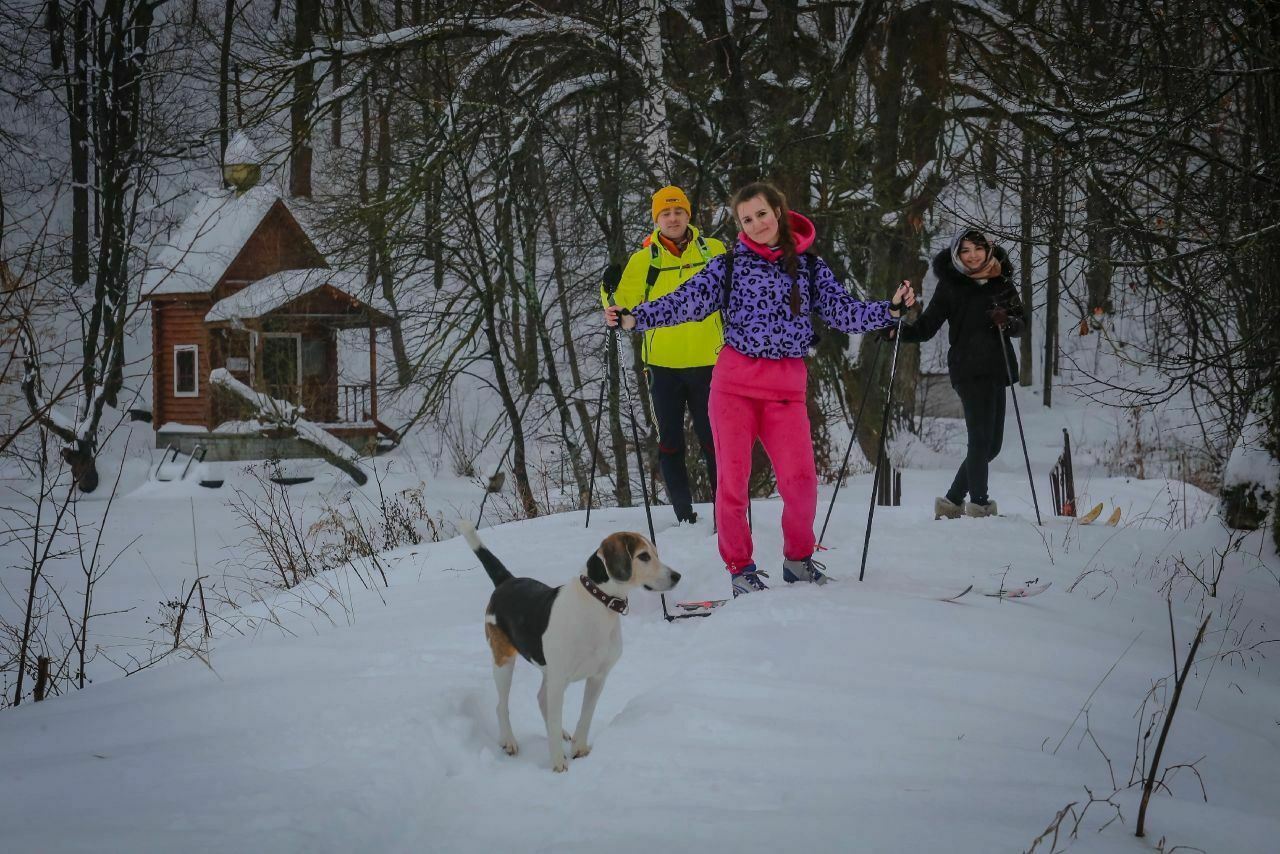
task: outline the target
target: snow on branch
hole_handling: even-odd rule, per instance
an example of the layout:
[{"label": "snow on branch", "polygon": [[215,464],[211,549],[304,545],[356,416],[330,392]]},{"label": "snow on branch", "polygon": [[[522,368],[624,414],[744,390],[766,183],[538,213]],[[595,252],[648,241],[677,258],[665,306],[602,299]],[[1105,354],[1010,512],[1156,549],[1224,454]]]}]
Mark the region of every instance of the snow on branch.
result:
[{"label": "snow on branch", "polygon": [[43,423],[52,432],[67,442],[74,442],[81,437],[77,424],[54,408],[53,404],[45,399],[42,389],[42,380],[39,362],[32,332],[25,323],[20,326],[18,338],[22,351],[20,354],[24,361],[24,369],[23,378],[20,384],[33,418]]},{"label": "snow on branch", "polygon": [[227,391],[246,401],[261,415],[278,425],[293,430],[299,440],[313,447],[325,461],[347,473],[359,485],[365,485],[368,477],[359,465],[360,456],[349,446],[314,423],[302,417],[302,408],[288,402],[279,400],[253,389],[236,379],[223,367],[210,372],[210,383]]},{"label": "snow on branch", "polygon": [[[351,58],[379,52],[402,49],[440,38],[456,38],[489,35],[508,42],[542,36],[567,37],[580,49],[584,42],[597,44],[611,54],[617,54],[617,40],[586,21],[567,16],[548,15],[528,18],[496,18],[489,20],[477,20],[469,16],[428,24],[401,28],[387,32],[333,42],[306,52],[282,67],[290,69],[317,62],[327,61],[335,57]],[[634,62],[638,71],[640,65],[623,50],[623,57]]]}]

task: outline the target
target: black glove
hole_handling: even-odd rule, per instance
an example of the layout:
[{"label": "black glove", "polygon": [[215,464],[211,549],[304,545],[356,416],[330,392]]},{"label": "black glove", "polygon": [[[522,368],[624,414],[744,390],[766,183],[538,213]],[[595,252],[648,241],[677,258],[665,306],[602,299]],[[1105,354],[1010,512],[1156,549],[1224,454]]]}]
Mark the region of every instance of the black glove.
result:
[{"label": "black glove", "polygon": [[620,281],[623,270],[622,266],[612,262],[606,269],[602,278],[602,283],[606,293],[612,295]]},{"label": "black glove", "polygon": [[1004,330],[1008,324],[1009,318],[1009,314],[1008,309],[1002,306],[994,306],[988,313],[992,323],[997,330]]}]

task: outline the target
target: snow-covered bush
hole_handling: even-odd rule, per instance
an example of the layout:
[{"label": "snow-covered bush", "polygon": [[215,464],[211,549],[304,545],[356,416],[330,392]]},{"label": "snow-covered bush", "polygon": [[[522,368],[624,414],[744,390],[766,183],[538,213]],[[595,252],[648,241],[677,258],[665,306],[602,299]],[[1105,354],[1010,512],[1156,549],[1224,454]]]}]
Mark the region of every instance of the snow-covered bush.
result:
[{"label": "snow-covered bush", "polygon": [[1274,515],[1277,493],[1280,489],[1280,464],[1269,445],[1273,440],[1267,432],[1265,419],[1252,412],[1243,427],[1229,458],[1223,475],[1222,498],[1222,514],[1228,526],[1237,529],[1254,530],[1263,526],[1269,515]]}]

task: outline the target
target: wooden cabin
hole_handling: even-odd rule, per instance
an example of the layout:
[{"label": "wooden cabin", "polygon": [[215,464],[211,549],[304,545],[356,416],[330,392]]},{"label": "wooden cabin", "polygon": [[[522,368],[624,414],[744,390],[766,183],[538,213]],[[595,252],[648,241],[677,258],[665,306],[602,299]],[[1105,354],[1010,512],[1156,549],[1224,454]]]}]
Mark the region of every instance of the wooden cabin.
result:
[{"label": "wooden cabin", "polygon": [[[391,318],[367,295],[363,275],[332,269],[288,202],[272,189],[261,187],[243,191],[218,191],[207,194],[161,249],[144,276],[143,296],[151,306],[153,354],[153,421],[157,448],[171,446],[188,453],[203,444],[209,460],[280,458],[312,455],[306,447],[283,436],[266,436],[242,402],[209,382],[211,372],[221,367],[250,388],[303,409],[303,416],[363,453],[378,448],[380,437],[398,437],[378,419],[376,330],[391,325]],[[368,381],[339,383],[339,330],[368,330]]]}]

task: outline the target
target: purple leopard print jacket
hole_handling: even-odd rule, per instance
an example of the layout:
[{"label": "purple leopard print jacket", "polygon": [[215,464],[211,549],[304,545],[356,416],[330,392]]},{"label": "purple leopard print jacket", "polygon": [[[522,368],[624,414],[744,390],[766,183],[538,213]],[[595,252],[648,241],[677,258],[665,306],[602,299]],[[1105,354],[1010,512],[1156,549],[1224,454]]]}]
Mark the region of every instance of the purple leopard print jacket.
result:
[{"label": "purple leopard print jacket", "polygon": [[[801,311],[793,318],[788,301],[792,285],[783,262],[770,262],[739,240],[734,248],[734,281],[727,310],[722,311],[725,343],[742,354],[758,358],[777,359],[803,357],[817,338],[809,315],[815,310],[832,328],[856,335],[892,325],[888,301],[860,302],[845,290],[826,263],[816,256],[800,258]],[[668,295],[639,305],[633,310],[636,332],[700,320],[723,308],[727,255],[714,257],[701,272]],[[812,275],[817,306],[811,304],[811,289],[805,286]]]}]

